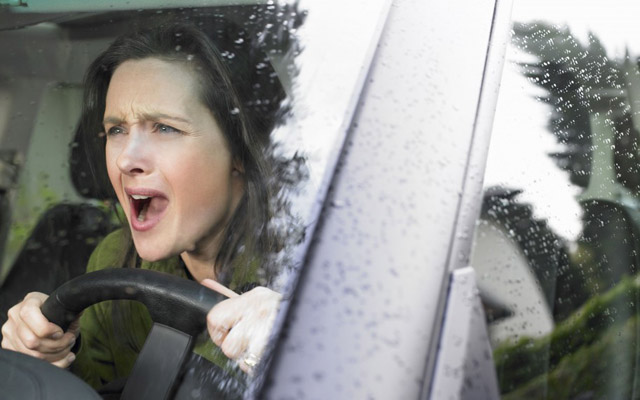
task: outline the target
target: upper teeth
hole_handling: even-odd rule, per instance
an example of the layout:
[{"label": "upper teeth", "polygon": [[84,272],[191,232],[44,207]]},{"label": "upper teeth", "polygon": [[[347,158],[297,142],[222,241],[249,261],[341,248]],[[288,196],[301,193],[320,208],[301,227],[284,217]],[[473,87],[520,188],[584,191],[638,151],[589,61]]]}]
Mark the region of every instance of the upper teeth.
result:
[{"label": "upper teeth", "polygon": [[152,196],[136,195],[131,195],[132,198],[136,200],[143,200],[148,199]]}]

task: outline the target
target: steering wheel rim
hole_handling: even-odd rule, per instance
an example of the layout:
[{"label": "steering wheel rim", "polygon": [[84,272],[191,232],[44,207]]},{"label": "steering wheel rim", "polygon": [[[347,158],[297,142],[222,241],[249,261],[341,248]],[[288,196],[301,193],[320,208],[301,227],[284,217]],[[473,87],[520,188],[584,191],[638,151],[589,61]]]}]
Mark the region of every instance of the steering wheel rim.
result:
[{"label": "steering wheel rim", "polygon": [[[85,274],[69,281],[54,291],[43,304],[41,309],[45,317],[66,331],[69,325],[87,307],[105,300],[133,300],[142,302],[147,308],[153,321],[174,328],[192,336],[200,334],[206,327],[206,315],[213,306],[224,299],[223,296],[193,281],[156,271],[137,269],[113,268]],[[32,388],[32,398],[53,399],[61,399],[83,393],[83,398],[101,398],[88,385],[75,376],[48,363],[23,354],[2,350],[0,354],[0,367],[12,368],[13,373],[5,376],[5,380],[1,382],[4,389],[3,395],[12,398],[25,398],[25,388]]]},{"label": "steering wheel rim", "polygon": [[143,303],[147,308],[153,321],[172,327],[193,336],[200,334],[206,327],[206,315],[213,306],[224,299],[222,295],[196,282],[165,273],[150,270],[123,268],[111,268],[85,274],[75,278],[62,285],[51,294],[40,308],[47,319],[59,326],[65,331],[84,309],[99,302],[110,300],[134,300]]}]

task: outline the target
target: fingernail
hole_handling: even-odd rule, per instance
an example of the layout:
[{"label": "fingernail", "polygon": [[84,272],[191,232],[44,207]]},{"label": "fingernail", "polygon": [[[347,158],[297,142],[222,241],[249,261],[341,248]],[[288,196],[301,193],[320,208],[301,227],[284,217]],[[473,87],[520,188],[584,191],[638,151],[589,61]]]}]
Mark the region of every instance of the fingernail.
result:
[{"label": "fingernail", "polygon": [[70,363],[72,363],[76,358],[75,354],[74,353],[70,353],[67,357],[67,361]]},{"label": "fingernail", "polygon": [[52,338],[52,339],[56,340],[62,338],[63,334],[63,333],[59,331],[55,333],[51,336]]},{"label": "fingernail", "polygon": [[219,331],[215,333],[214,338],[213,337],[214,342],[219,343],[222,339],[222,332]]},{"label": "fingernail", "polygon": [[75,344],[76,340],[74,339],[72,339],[69,344],[68,347],[73,347]]}]

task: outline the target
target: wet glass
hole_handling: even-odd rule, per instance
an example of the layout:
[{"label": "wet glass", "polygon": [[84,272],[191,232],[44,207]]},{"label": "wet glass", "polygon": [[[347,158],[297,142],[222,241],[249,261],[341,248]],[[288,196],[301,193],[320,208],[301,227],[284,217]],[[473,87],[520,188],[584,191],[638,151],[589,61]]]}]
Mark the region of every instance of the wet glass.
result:
[{"label": "wet glass", "polygon": [[[277,245],[272,253],[261,255],[267,262],[261,278],[266,284],[285,295],[293,289],[304,252],[312,233],[355,106],[373,48],[372,37],[378,26],[382,1],[369,2],[365,10],[358,2],[340,7],[341,12],[335,15],[336,3],[312,4],[308,1],[276,2],[272,1],[210,2],[147,2],[142,6],[123,1],[104,2],[99,5],[34,1],[28,10],[17,5],[0,8],[0,45],[4,55],[0,62],[0,325],[6,321],[6,310],[31,290],[48,293],[71,278],[83,274],[92,251],[108,233],[121,226],[115,199],[104,182],[98,182],[93,178],[78,129],[82,106],[82,80],[89,64],[120,34],[160,23],[189,23],[195,25],[210,37],[230,71],[236,90],[254,128],[269,140],[264,156],[274,166],[270,175],[272,213],[269,221],[270,237]],[[350,18],[356,13],[362,22],[357,30]],[[281,311],[276,326],[280,325],[285,313]]]},{"label": "wet glass", "polygon": [[640,388],[640,331],[637,319],[639,302],[640,194],[639,156],[640,132],[640,34],[635,17],[639,6],[620,1],[606,4],[575,2],[514,2],[512,42],[508,49],[487,162],[481,216],[478,220],[472,257],[488,322],[501,393],[505,399],[618,399],[637,398]]}]

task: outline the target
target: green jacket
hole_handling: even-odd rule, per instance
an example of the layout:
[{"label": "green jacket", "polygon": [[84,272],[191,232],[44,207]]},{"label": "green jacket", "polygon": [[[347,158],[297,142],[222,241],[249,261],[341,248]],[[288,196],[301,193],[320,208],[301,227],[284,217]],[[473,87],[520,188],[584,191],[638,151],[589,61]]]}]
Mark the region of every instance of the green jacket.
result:
[{"label": "green jacket", "polygon": [[[98,388],[115,379],[128,376],[151,328],[153,323],[145,306],[138,302],[121,300],[122,301],[108,301],[96,304],[84,311],[80,319],[80,347],[75,360],[70,369],[94,388]],[[88,263],[87,272],[91,272],[116,267],[121,264],[124,241],[122,229],[110,234],[97,246]],[[207,333],[203,333],[196,342],[194,352],[225,369],[229,360],[209,338]],[[166,260],[155,262],[141,261],[141,268],[169,273],[188,279],[185,268],[177,256]]]}]

